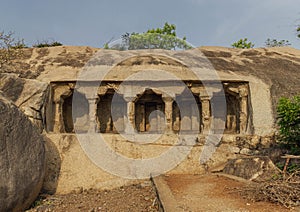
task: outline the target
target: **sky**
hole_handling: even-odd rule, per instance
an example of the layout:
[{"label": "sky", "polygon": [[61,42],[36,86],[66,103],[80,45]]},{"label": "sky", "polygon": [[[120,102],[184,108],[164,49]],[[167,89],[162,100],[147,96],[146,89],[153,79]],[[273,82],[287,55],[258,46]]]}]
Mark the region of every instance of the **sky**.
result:
[{"label": "sky", "polygon": [[107,41],[119,39],[124,32],[144,32],[151,28],[162,27],[165,22],[175,24],[178,37],[186,37],[188,42],[195,46],[221,46],[230,47],[232,43],[242,38],[247,38],[258,47],[264,47],[266,39],[288,40],[294,48],[300,49],[300,40],[296,35],[296,26],[300,24],[300,0],[174,0],[69,0],[0,0],[0,31],[14,31],[16,37],[24,39],[26,44],[30,46],[39,42],[55,40],[65,45],[82,46],[102,47]]}]

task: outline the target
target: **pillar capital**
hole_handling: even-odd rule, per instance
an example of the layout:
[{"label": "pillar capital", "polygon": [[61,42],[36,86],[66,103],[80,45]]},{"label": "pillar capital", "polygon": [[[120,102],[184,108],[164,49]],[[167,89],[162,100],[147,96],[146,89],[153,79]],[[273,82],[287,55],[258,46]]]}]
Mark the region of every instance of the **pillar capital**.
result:
[{"label": "pillar capital", "polygon": [[62,96],[68,97],[69,96],[72,94],[72,91],[69,86],[65,85],[67,86],[54,86],[53,89],[53,102],[57,103],[61,103],[62,101]]},{"label": "pillar capital", "polygon": [[172,97],[168,96],[162,96],[162,100],[166,103],[169,102],[173,102],[174,100]]},{"label": "pillar capital", "polygon": [[199,95],[201,103],[203,101],[210,101],[211,99],[211,97],[207,95],[200,95],[202,94]]},{"label": "pillar capital", "polygon": [[127,103],[130,102],[134,102],[136,98],[136,96],[125,96],[123,97],[124,99]]},{"label": "pillar capital", "polygon": [[248,95],[248,88],[245,86],[240,86],[238,90],[239,92],[239,97],[241,98],[249,96]]},{"label": "pillar capital", "polygon": [[91,97],[87,98],[88,101],[90,105],[92,104],[96,106],[97,103],[99,102],[100,98],[99,96],[94,96],[96,97]]}]

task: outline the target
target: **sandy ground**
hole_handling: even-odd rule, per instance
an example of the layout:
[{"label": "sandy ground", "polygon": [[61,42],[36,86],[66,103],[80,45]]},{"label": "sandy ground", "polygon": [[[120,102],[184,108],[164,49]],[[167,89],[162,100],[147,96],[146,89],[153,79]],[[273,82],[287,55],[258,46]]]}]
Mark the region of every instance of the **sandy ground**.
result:
[{"label": "sandy ground", "polygon": [[[236,190],[242,188],[243,186],[247,186],[247,183],[222,176],[212,175],[206,175],[202,176],[196,175],[174,175],[170,176],[161,177],[161,182],[166,184],[168,187],[161,186],[169,190],[168,199],[174,202],[167,211],[198,211],[196,212],[205,211],[260,211],[290,211],[283,207],[266,202],[252,202],[241,197]],[[171,195],[173,200],[169,199]]]},{"label": "sandy ground", "polygon": [[155,188],[150,180],[142,183],[126,186],[111,190],[87,190],[74,192],[64,195],[55,195],[41,196],[40,200],[36,201],[36,206],[28,210],[31,212],[37,212],[56,211],[60,212],[71,211],[86,211],[90,212],[103,211],[116,211],[121,212],[126,211],[131,212],[150,211],[159,211],[159,203],[156,191],[157,190],[166,212],[187,211],[199,212],[222,211],[238,212],[257,211],[269,211],[273,212],[282,211],[292,211],[281,206],[266,202],[252,202],[240,196],[238,190],[248,185],[246,180],[243,181],[226,177],[222,175],[172,175],[168,176],[161,176],[154,179]]},{"label": "sandy ground", "polygon": [[89,190],[79,191],[64,195],[41,196],[42,200],[36,201],[37,206],[27,211],[34,212],[47,212],[45,211],[66,212],[86,211],[88,212],[109,211],[114,212],[121,211],[136,212],[149,211],[151,212],[158,211],[158,206],[157,201],[156,194],[154,190],[150,181],[143,183],[134,185],[126,186],[111,190]]}]

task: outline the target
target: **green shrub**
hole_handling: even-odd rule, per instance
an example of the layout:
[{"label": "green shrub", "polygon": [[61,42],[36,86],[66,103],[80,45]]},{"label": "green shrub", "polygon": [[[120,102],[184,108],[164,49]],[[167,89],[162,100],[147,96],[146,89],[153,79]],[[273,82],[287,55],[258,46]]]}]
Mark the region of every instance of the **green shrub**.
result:
[{"label": "green shrub", "polygon": [[278,123],[280,128],[279,131],[279,142],[284,145],[289,149],[292,154],[300,154],[300,94],[299,96],[295,96],[292,98],[281,98],[279,101],[277,109],[279,121]]},{"label": "green shrub", "polygon": [[[292,173],[296,171],[300,170],[300,165],[299,163],[291,162],[290,162],[287,167],[286,171],[288,172],[286,173]],[[285,162],[279,162],[275,164],[277,168],[278,168],[283,171],[285,164]]]},{"label": "green shrub", "polygon": [[61,43],[56,41],[52,41],[52,42],[47,41],[39,42],[38,40],[38,43],[34,45],[33,46],[33,47],[38,48],[49,47],[60,46],[64,45]]},{"label": "green shrub", "polygon": [[28,47],[25,43],[23,39],[19,40],[21,39],[17,40],[11,47],[13,49],[19,49],[28,48]]},{"label": "green shrub", "polygon": [[232,44],[232,47],[235,48],[247,49],[255,47],[253,46],[255,45],[251,42],[248,42],[248,39],[246,38],[242,39],[240,39],[240,40]]}]

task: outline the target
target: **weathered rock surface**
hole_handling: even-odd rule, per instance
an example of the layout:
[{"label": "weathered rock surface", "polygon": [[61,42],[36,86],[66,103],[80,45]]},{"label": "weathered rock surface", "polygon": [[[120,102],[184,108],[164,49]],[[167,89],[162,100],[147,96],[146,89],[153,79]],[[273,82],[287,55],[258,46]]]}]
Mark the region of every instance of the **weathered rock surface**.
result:
[{"label": "weathered rock surface", "polygon": [[[276,119],[276,106],[279,98],[283,96],[291,96],[300,92],[299,76],[300,58],[300,51],[289,47],[267,48],[241,49],[237,49],[221,47],[211,47],[206,46],[197,48],[211,63],[220,76],[223,73],[229,73],[233,77],[232,73],[247,76],[251,75],[260,79],[269,86],[274,114],[273,114]],[[94,55],[100,49],[82,46],[57,46],[59,47],[39,48],[30,48],[24,49],[22,58],[13,61],[11,65],[7,67],[3,67],[0,71],[0,73],[17,73],[21,78],[33,79],[37,79],[44,82],[59,81],[63,80],[68,81],[77,80],[78,73]],[[103,63],[109,66],[113,64],[116,57],[120,54],[127,53],[123,51],[120,52],[112,51],[101,59]],[[119,79],[124,73],[124,66],[128,65],[131,70],[133,66],[129,64],[119,64],[122,69],[117,76]],[[183,54],[185,57],[183,61],[188,61],[192,59],[187,55]],[[154,51],[159,54],[161,51]],[[182,77],[186,76],[183,73]],[[167,65],[172,66],[172,64]]]},{"label": "weathered rock surface", "polygon": [[248,180],[254,180],[270,178],[272,175],[278,173],[278,170],[271,160],[267,157],[266,156],[256,157],[252,157],[242,158],[229,160],[223,171],[224,173],[244,178]]},{"label": "weathered rock surface", "polygon": [[18,77],[18,75],[14,74],[6,74],[2,73],[4,74],[0,74],[0,89],[5,97],[12,101],[39,129],[41,132],[44,127],[43,125],[44,119],[43,115],[45,113],[43,112],[48,93],[48,84],[40,81],[30,79],[26,79]]},{"label": "weathered rock surface", "polygon": [[44,177],[45,152],[43,139],[37,129],[19,109],[12,103],[3,97],[3,96],[0,92],[0,172],[0,211],[20,211],[30,206],[40,192]]},{"label": "weathered rock surface", "polygon": [[[47,148],[47,159],[48,169],[46,175],[44,189],[48,191],[67,193],[77,187],[90,188],[115,185],[119,180],[95,166],[85,155],[75,135],[64,135],[64,123],[72,123],[71,114],[63,111],[71,111],[70,96],[83,69],[90,66],[95,68],[88,71],[94,72],[84,81],[92,81],[97,80],[98,72],[103,73],[107,69],[113,70],[105,75],[105,80],[112,82],[121,81],[141,70],[164,70],[187,82],[198,80],[191,72],[191,67],[196,67],[201,58],[212,65],[223,82],[245,83],[249,85],[248,93],[245,87],[235,87],[236,93],[235,97],[244,99],[243,104],[228,104],[236,107],[248,105],[249,110],[246,114],[237,112],[235,117],[246,123],[245,119],[240,119],[240,114],[248,118],[247,123],[248,130],[241,133],[241,129],[235,134],[224,134],[220,145],[206,167],[199,164],[199,158],[205,139],[201,139],[201,144],[197,145],[187,159],[172,171],[177,174],[188,173],[204,173],[206,168],[210,169],[223,164],[229,159],[241,156],[258,154],[257,150],[271,148],[274,140],[277,101],[282,96],[291,96],[300,92],[299,74],[300,66],[300,50],[285,47],[281,48],[238,49],[218,47],[203,47],[183,52],[178,52],[159,50],[120,51],[106,50],[95,60],[95,54],[99,49],[83,47],[60,46],[45,48],[25,48],[22,58],[14,60],[11,64],[0,69],[0,88],[6,97],[11,100],[42,130],[45,124],[47,128],[45,132],[49,140]],[[153,150],[149,151],[149,146],[141,148],[134,145],[122,138],[115,139],[116,135],[108,133],[106,138],[118,152],[126,154],[133,158],[142,158],[143,154],[148,155],[162,151],[172,140],[170,136],[165,143],[153,144]],[[243,162],[233,161],[227,168],[229,173],[249,179],[258,179],[269,166],[267,160],[251,159]],[[55,89],[62,85],[68,88],[62,92],[55,93]],[[114,89],[115,83],[107,83],[109,89]],[[66,104],[63,109],[66,97],[70,104]],[[49,106],[46,111],[42,111],[45,105]],[[147,79],[150,72],[142,78]],[[161,80],[160,75],[154,80]],[[51,95],[47,96],[51,89]],[[208,98],[204,102],[209,103]]]}]

